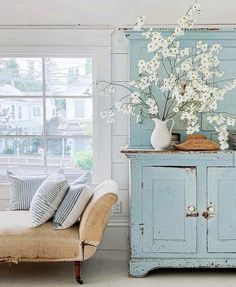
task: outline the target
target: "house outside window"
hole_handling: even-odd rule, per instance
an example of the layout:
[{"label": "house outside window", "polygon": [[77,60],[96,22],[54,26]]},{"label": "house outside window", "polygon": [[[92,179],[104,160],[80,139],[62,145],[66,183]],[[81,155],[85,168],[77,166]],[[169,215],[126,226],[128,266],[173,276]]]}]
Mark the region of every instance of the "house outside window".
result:
[{"label": "house outside window", "polygon": [[41,111],[40,106],[34,106],[33,109],[33,117],[40,117],[41,115]]},{"label": "house outside window", "polygon": [[11,117],[14,121],[15,117],[15,107],[13,104],[11,107]]},{"label": "house outside window", "polygon": [[18,119],[22,119],[22,107],[20,106],[18,106]]},{"label": "house outside window", "polygon": [[[93,78],[92,74],[93,68],[92,58],[88,57],[39,57],[35,58],[31,57],[12,57],[10,58],[0,58],[0,104],[1,110],[6,110],[7,112],[1,122],[0,137],[0,154],[2,166],[2,174],[4,171],[4,162],[9,170],[9,162],[15,172],[21,173],[23,165],[24,173],[50,173],[55,172],[59,169],[64,169],[65,173],[72,175],[82,173],[93,169],[93,127],[92,96],[89,96],[84,93],[88,88],[92,86]],[[90,111],[85,112],[85,107]],[[24,112],[24,118],[21,116]],[[13,67],[12,70],[8,67]]]},{"label": "house outside window", "polygon": [[79,102],[75,104],[75,111],[74,111],[77,118],[84,118],[85,116],[85,111],[86,113],[85,108],[85,102],[82,100],[79,101]]}]

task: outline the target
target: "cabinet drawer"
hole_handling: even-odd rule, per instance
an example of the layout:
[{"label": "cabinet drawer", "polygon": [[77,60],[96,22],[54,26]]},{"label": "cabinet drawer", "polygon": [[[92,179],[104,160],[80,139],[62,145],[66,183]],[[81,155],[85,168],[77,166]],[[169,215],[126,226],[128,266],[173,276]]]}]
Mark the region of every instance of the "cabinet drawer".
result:
[{"label": "cabinet drawer", "polygon": [[143,230],[143,252],[151,254],[162,253],[192,253],[196,252],[196,216],[186,216],[187,207],[196,208],[196,168],[162,167],[143,167],[143,221],[144,225]]}]

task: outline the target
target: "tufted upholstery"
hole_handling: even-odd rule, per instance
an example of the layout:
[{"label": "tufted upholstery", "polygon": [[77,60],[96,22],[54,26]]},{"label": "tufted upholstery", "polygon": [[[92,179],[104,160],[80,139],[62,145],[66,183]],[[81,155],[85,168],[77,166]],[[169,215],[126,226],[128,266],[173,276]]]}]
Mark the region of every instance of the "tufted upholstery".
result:
[{"label": "tufted upholstery", "polygon": [[102,238],[103,233],[107,224],[109,213],[113,205],[117,200],[117,186],[114,181],[110,180],[103,183],[96,188],[93,196],[86,208],[81,218],[80,222],[72,227],[65,230],[54,230],[50,221],[37,228],[33,228],[32,225],[29,211],[10,211],[4,210],[0,211],[0,261],[14,262],[23,261],[79,261],[86,260],[94,254]]}]

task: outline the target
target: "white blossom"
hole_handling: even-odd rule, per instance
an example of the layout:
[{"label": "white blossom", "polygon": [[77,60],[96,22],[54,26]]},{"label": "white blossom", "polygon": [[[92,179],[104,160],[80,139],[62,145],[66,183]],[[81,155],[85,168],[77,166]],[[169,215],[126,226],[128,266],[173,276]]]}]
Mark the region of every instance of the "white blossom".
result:
[{"label": "white blossom", "polygon": [[199,132],[200,126],[198,125],[194,126],[188,126],[187,129],[186,133],[188,134],[192,134],[196,132]]},{"label": "white blossom", "polygon": [[199,49],[200,49],[202,45],[202,41],[198,41],[196,45],[196,48]]},{"label": "white blossom", "polygon": [[214,72],[215,75],[220,78],[223,77],[224,73],[225,72],[221,71],[218,70]]},{"label": "white blossom", "polygon": [[92,91],[91,92],[90,88],[91,87],[87,88],[85,92],[83,94],[86,96],[93,96]]},{"label": "white blossom", "polygon": [[236,121],[235,120],[235,119],[228,117],[226,120],[226,124],[229,126],[235,126]]},{"label": "white blossom", "polygon": [[164,58],[168,57],[170,54],[170,50],[166,48],[167,49],[163,49],[162,52],[162,54]]},{"label": "white blossom", "polygon": [[223,150],[228,149],[229,148],[229,144],[225,141],[221,141],[220,144],[220,149]]},{"label": "white blossom", "polygon": [[107,120],[108,123],[113,123],[115,121],[113,117],[108,117]]},{"label": "white blossom", "polygon": [[108,85],[110,86],[106,89],[106,93],[109,95],[113,95],[115,91],[115,89],[113,85]]},{"label": "white blossom", "polygon": [[176,36],[180,36],[184,35],[184,31],[179,27],[176,27],[174,31],[174,35]]},{"label": "white blossom", "polygon": [[139,68],[143,68],[145,65],[145,60],[141,59],[140,61],[139,59],[138,66]]},{"label": "white blossom", "polygon": [[145,103],[150,107],[152,107],[156,105],[156,103],[154,99],[150,98],[148,98]]},{"label": "white blossom", "polygon": [[143,36],[148,39],[151,37],[153,28],[150,28],[149,30],[142,33]]},{"label": "white blossom", "polygon": [[191,65],[189,63],[185,62],[184,61],[181,65],[181,69],[184,71],[189,71],[191,67]]},{"label": "white blossom", "polygon": [[209,44],[205,43],[201,45],[201,50],[204,52],[206,52],[208,47],[208,45]]},{"label": "white blossom", "polygon": [[114,105],[117,111],[121,111],[122,109],[122,105],[123,105],[121,101],[119,101],[114,104]]},{"label": "white blossom", "polygon": [[100,114],[101,118],[106,119],[108,116],[108,111],[104,110],[100,112]]},{"label": "white blossom", "polygon": [[131,105],[127,104],[123,104],[122,107],[122,112],[125,114],[133,114],[133,107]]},{"label": "white blossom", "polygon": [[130,81],[130,85],[132,86],[136,86],[137,82],[135,81]]},{"label": "white blossom", "polygon": [[156,115],[158,112],[158,106],[156,105],[152,106],[148,109],[148,110],[150,114]]},{"label": "white blossom", "polygon": [[132,103],[136,104],[139,104],[141,101],[140,93],[138,92],[134,92],[130,94],[130,95],[132,102]]},{"label": "white blossom", "polygon": [[189,54],[189,50],[191,49],[187,48],[185,48],[180,51],[180,55],[181,57],[186,56],[190,55]]},{"label": "white blossom", "polygon": [[135,31],[140,31],[143,27],[145,23],[146,19],[146,16],[143,16],[139,17],[136,21],[134,28]]},{"label": "white blossom", "polygon": [[195,71],[192,70],[187,73],[187,77],[191,80],[197,79],[198,77],[198,73]]},{"label": "white blossom", "polygon": [[218,44],[213,44],[215,45],[211,45],[210,50],[217,53],[221,50],[219,49],[222,49],[222,46]]},{"label": "white blossom", "polygon": [[105,93],[104,89],[100,94],[100,96],[104,97],[105,96],[109,96],[107,95],[109,94]]}]

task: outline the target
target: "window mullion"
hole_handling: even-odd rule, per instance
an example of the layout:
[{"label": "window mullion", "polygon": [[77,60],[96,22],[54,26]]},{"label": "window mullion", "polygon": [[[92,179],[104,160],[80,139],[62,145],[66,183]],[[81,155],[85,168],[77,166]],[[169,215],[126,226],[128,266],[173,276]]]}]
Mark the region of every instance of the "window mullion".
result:
[{"label": "window mullion", "polygon": [[42,57],[42,72],[43,96],[43,152],[43,156],[44,172],[47,173],[47,140],[46,135],[47,137],[46,124],[46,81],[45,64],[45,57]]}]

